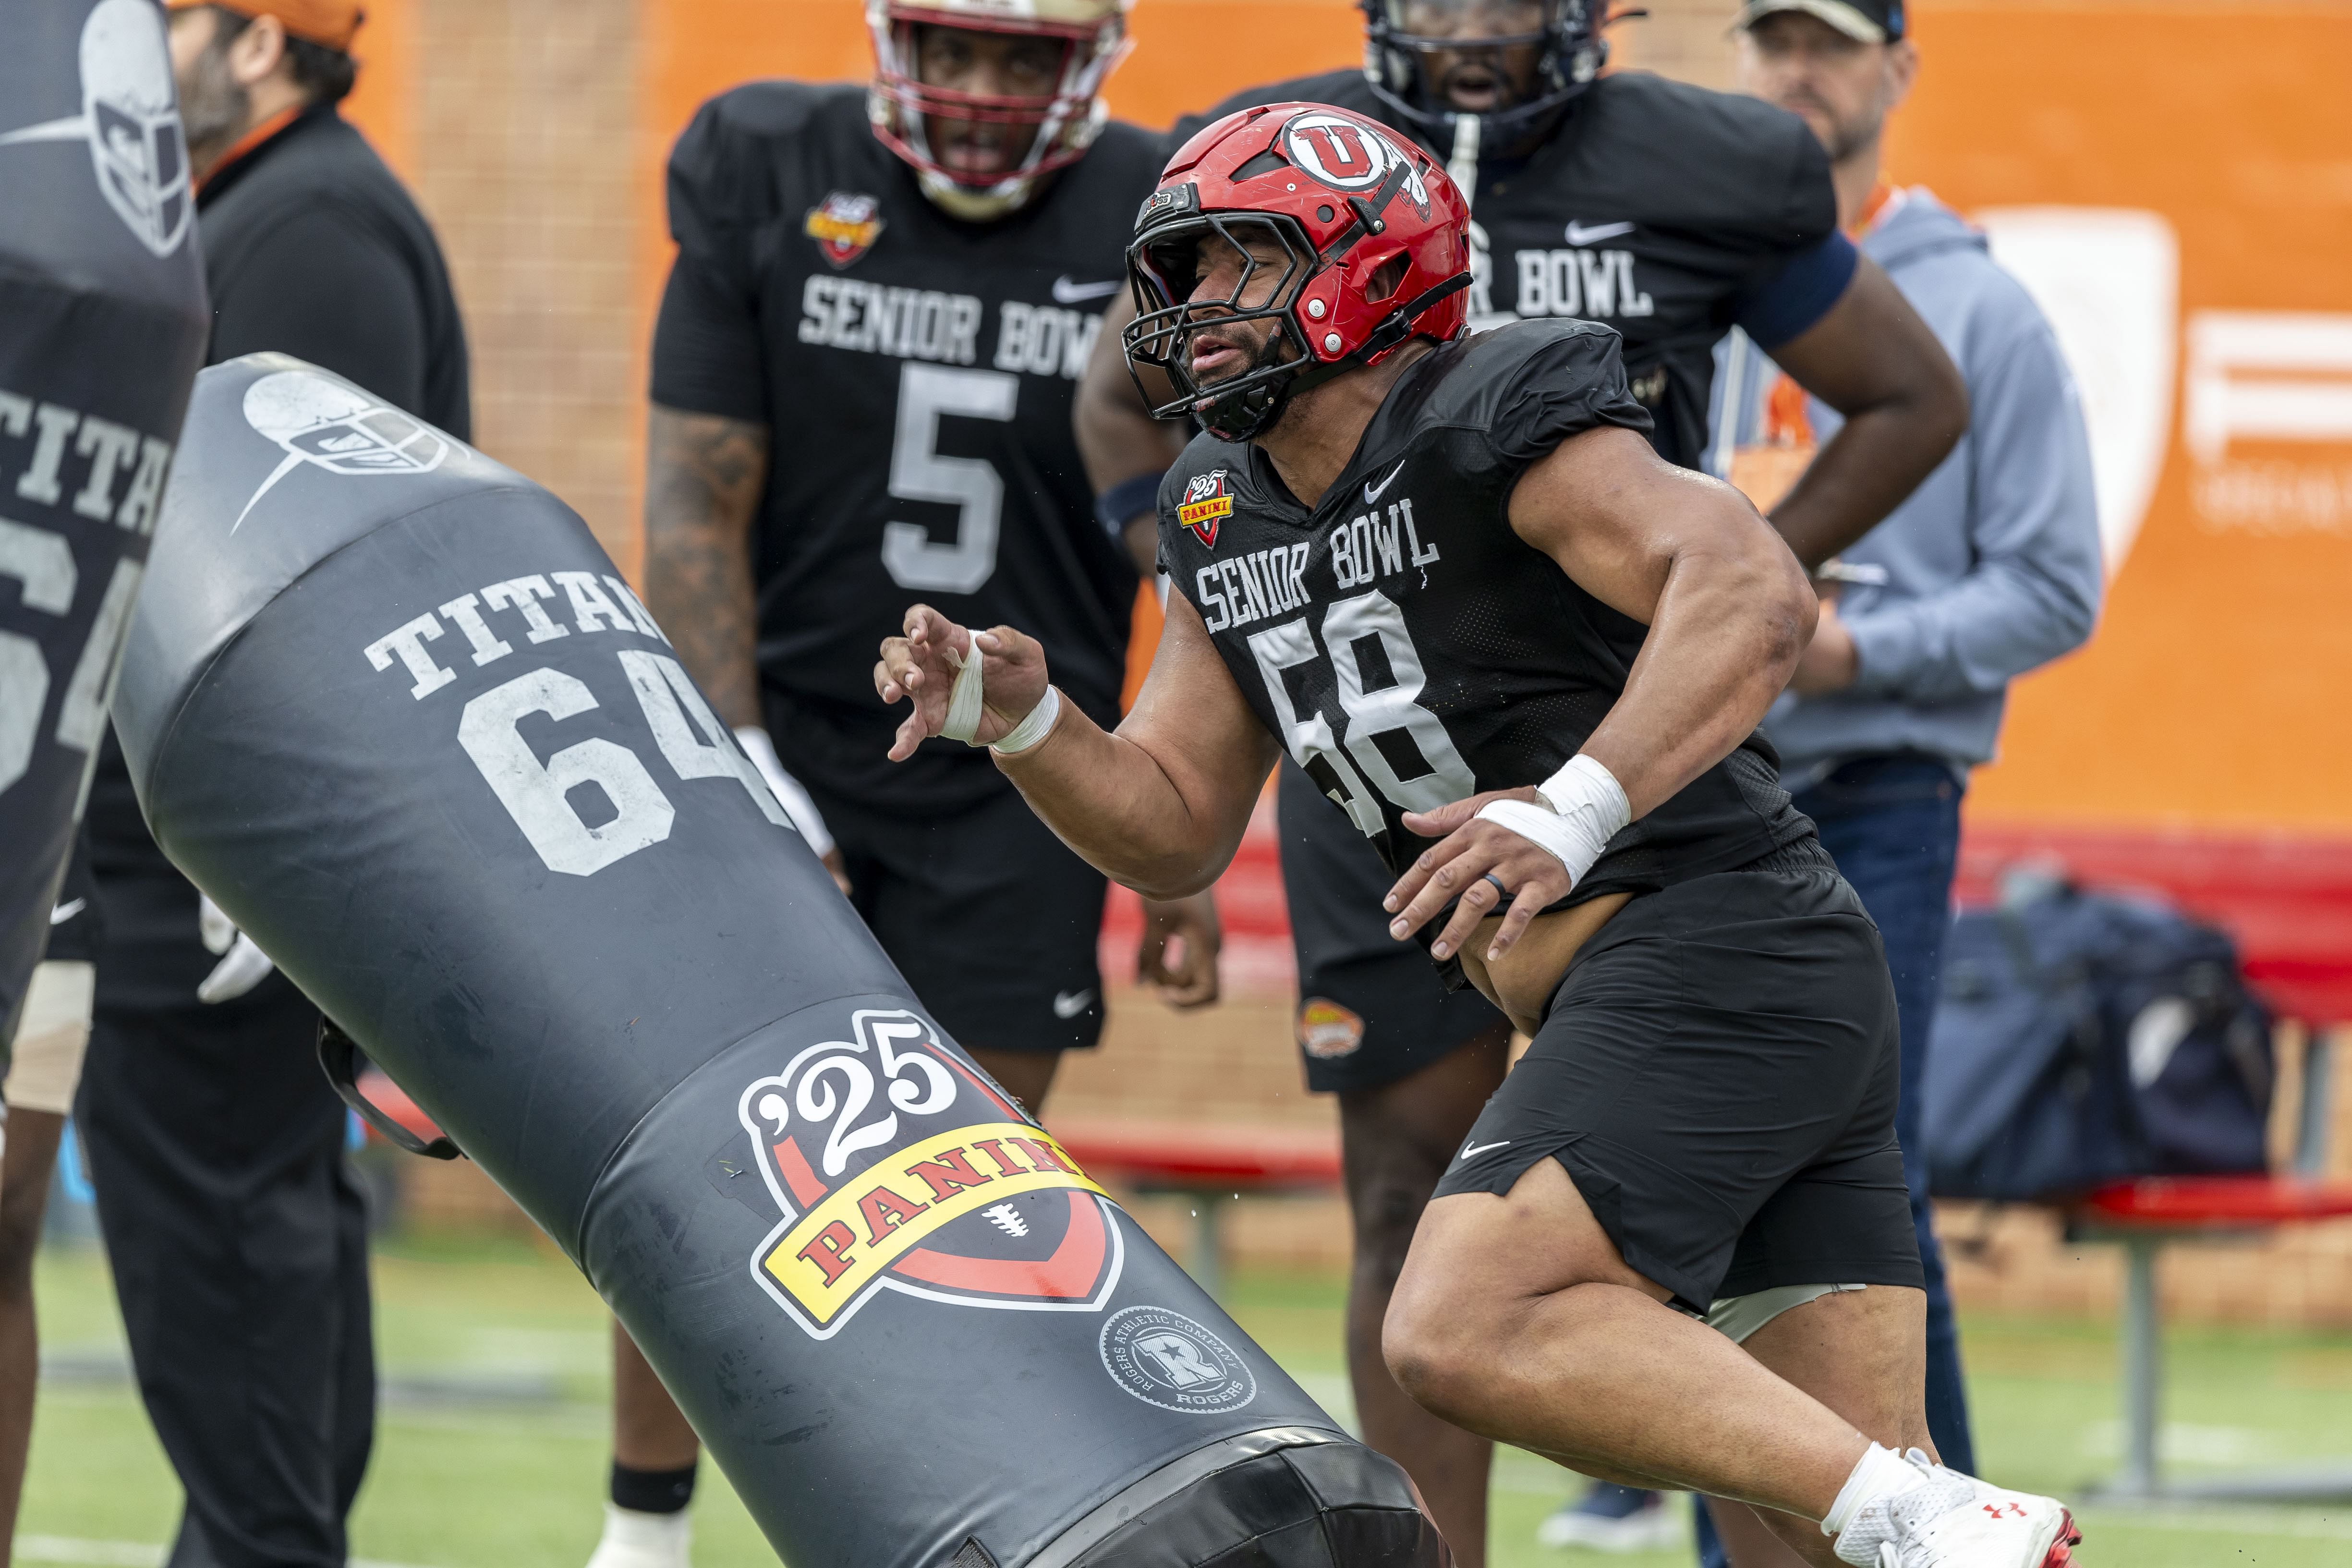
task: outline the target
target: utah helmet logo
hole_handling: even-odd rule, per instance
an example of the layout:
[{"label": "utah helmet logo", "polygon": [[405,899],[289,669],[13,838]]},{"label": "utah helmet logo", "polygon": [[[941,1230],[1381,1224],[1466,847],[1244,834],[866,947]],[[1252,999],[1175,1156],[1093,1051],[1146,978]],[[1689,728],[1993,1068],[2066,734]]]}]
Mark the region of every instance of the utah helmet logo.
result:
[{"label": "utah helmet logo", "polygon": [[804,220],[804,232],[818,242],[820,252],[835,269],[845,268],[863,257],[877,241],[885,226],[879,216],[879,199],[866,195],[834,192],[818,206],[809,210]]},{"label": "utah helmet logo", "polygon": [[142,245],[159,258],[175,251],[188,234],[194,205],[162,15],[151,0],[100,0],[84,25],[78,51],[84,111],[0,135],[0,144],[87,140],[102,196]]},{"label": "utah helmet logo", "polygon": [[1282,151],[1294,165],[1321,184],[1348,195],[1373,192],[1399,171],[1399,187],[1424,218],[1429,215],[1427,189],[1415,163],[1382,133],[1350,117],[1320,110],[1303,113],[1290,120],[1282,132]]},{"label": "utah helmet logo", "polygon": [[1219,469],[1191,479],[1178,510],[1179,521],[1192,531],[1206,547],[1214,548],[1221,520],[1231,515],[1234,507],[1228,482],[1228,470]]},{"label": "utah helmet logo", "polygon": [[757,1247],[749,1269],[761,1289],[812,1338],[830,1339],[882,1290],[953,1305],[1006,1310],[1099,1311],[1118,1283],[1124,1247],[1110,1201],[1060,1145],[942,1047],[927,1022],[908,1011],[862,1009],[852,1014],[851,1037],[803,1048],[780,1072],[753,1080],[739,1097],[739,1119],[782,1220]]},{"label": "utah helmet logo", "polygon": [[232,534],[264,495],[297,468],[308,463],[341,476],[403,476],[427,473],[441,466],[455,443],[431,426],[401,411],[383,405],[343,383],[311,370],[289,370],[264,376],[247,387],[241,405],[247,423],[288,454],[251,497],[231,530]]}]

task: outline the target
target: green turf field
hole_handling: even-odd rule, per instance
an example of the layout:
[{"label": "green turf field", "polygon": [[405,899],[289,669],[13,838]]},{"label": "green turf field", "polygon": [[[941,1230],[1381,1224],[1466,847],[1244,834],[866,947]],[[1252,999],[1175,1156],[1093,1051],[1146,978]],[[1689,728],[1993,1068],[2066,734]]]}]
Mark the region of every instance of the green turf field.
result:
[{"label": "green turf field", "polygon": [[[393,1246],[378,1258],[379,1347],[389,1388],[373,1470],[356,1514],[353,1548],[366,1560],[425,1568],[581,1568],[595,1538],[604,1465],[604,1321],[593,1297],[559,1258],[521,1243],[410,1244]],[[49,1358],[16,1556],[26,1562],[149,1565],[177,1519],[178,1491],[120,1366],[120,1331],[102,1266],[92,1248],[50,1252],[39,1277],[46,1352]],[[2352,1461],[2352,1335],[2189,1332],[2174,1336],[2168,1437],[2180,1470],[2343,1457]],[[1966,1331],[1983,1457],[1995,1480],[2063,1491],[2109,1468],[2118,1443],[2112,1339],[2100,1326],[1977,1319]],[[2085,1512],[2087,1568],[2344,1568],[2352,1563],[2352,1508]],[[1235,1315],[1319,1397],[1344,1411],[1335,1280],[1243,1275],[1234,1285]],[[1507,1455],[1496,1472],[1495,1568],[1686,1565],[1688,1554],[1608,1558],[1534,1546],[1535,1523],[1577,1483],[1537,1459]],[[698,1568],[749,1568],[774,1561],[720,1479],[707,1468],[696,1515]]]}]

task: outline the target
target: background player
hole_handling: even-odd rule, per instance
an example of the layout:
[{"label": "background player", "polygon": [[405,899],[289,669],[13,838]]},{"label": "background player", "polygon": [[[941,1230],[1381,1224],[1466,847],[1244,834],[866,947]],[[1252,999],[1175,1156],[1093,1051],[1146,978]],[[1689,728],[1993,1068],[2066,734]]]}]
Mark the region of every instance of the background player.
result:
[{"label": "background player", "polygon": [[[948,743],[898,769],[881,760],[894,722],[871,701],[870,651],[912,595],[931,596],[972,618],[1046,626],[1066,647],[1071,700],[1105,723],[1116,722],[1138,569],[1153,549],[1149,523],[1130,542],[1098,523],[1071,432],[1071,402],[1104,301],[1121,289],[1130,216],[1154,184],[1162,150],[1156,137],[1105,119],[1098,89],[1127,49],[1124,0],[1043,0],[1018,18],[935,0],[869,4],[877,67],[870,88],[749,84],[706,104],[674,152],[669,176],[671,229],[679,246],[654,342],[646,514],[646,600],[718,712],[772,769],[778,751],[820,808],[856,908],[945,1026],[1034,1111],[1042,1106],[1062,1051],[1095,1044],[1105,1016],[1097,953],[1106,881],[1036,822],[992,767]],[[698,1448],[692,1433],[626,1338],[616,1336],[615,1467],[600,1568],[679,1563]],[[1215,998],[1216,924],[1206,897],[1149,909],[1143,969],[1180,1005]],[[1181,966],[1163,965],[1170,932],[1181,931]],[[959,922],[951,942],[938,938],[944,910]]]},{"label": "background player", "polygon": [[[1838,233],[1828,162],[1799,120],[1759,102],[1631,72],[1595,77],[1606,51],[1582,0],[1367,0],[1370,66],[1252,89],[1220,107],[1299,99],[1337,103],[1455,154],[1458,181],[1475,192],[1473,331],[1524,318],[1601,320],[1621,331],[1633,395],[1652,416],[1651,443],[1667,461],[1696,468],[1705,451],[1712,344],[1737,321],[1847,422],[1771,518],[1803,562],[1818,562],[1859,536],[1931,470],[1966,424],[1966,394],[1948,357],[1885,276]],[[1310,1083],[1341,1090],[1341,1126],[1357,1241],[1348,1319],[1351,1381],[1368,1439],[1410,1468],[1459,1559],[1483,1563],[1488,1445],[1433,1419],[1393,1387],[1377,1353],[1381,1320],[1420,1210],[1507,1065],[1507,1033],[1478,1002],[1441,996],[1418,960],[1386,939],[1377,905],[1390,880],[1354,827],[1291,767],[1282,774],[1283,858],[1307,1009],[1323,1003],[1366,1022],[1360,1045],[1338,1063],[1308,1055]],[[1147,420],[1112,345],[1099,342],[1083,395],[1081,428],[1097,483],[1107,489],[1163,468],[1182,436]],[[1632,1493],[1606,1493],[1621,1508],[1639,1501]]]},{"label": "background player", "polygon": [[1161,560],[1179,591],[1144,693],[1116,735],[1102,731],[1048,685],[1043,645],[1009,626],[975,635],[919,605],[874,669],[884,700],[913,700],[890,755],[947,732],[985,744],[1055,832],[1124,880],[1166,894],[1202,884],[1229,860],[1279,739],[1402,873],[1386,901],[1399,941],[1427,927],[1430,959],[1462,967],[1535,1042],[1477,1121],[1422,1221],[1383,1334],[1399,1383],[1448,1419],[1591,1471],[1729,1492],[1773,1512],[1776,1531],[1810,1560],[1869,1568],[2053,1568],[2068,1561],[2065,1510],[1889,1450],[1922,1440],[1919,1269],[1893,1128],[1897,1065],[1894,1002],[1874,930],[1783,790],[1756,727],[1811,634],[1815,599],[1790,552],[1735,490],[1664,465],[1646,445],[1611,332],[1589,323],[1518,323],[1478,338],[1462,332],[1467,212],[1440,171],[1357,117],[1307,104],[1221,120],[1178,152],[1129,251],[1142,314],[1124,342],[1158,412],[1192,411],[1204,425],[1162,488]]}]

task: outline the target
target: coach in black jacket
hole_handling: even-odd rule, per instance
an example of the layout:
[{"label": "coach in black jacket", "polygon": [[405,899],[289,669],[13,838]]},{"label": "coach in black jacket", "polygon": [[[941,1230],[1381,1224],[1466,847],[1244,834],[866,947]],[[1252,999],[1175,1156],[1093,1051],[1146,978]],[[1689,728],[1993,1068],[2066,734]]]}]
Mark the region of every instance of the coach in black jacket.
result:
[{"label": "coach in black jacket", "polygon": [[[344,1563],[346,1517],[370,1455],[374,1394],[364,1204],[344,1161],[345,1114],[313,1058],[317,1011],[163,859],[142,823],[119,750],[109,738],[89,806],[94,869],[114,921],[98,955],[95,1025],[78,1109],[141,1391],[188,1499],[169,1568],[270,1568]],[[461,323],[435,237],[406,192],[335,107],[354,79],[349,47],[361,10],[348,0],[257,0],[233,9],[172,0],[171,37],[215,318],[208,363],[274,349],[321,365],[462,438],[469,434],[467,356]]]}]

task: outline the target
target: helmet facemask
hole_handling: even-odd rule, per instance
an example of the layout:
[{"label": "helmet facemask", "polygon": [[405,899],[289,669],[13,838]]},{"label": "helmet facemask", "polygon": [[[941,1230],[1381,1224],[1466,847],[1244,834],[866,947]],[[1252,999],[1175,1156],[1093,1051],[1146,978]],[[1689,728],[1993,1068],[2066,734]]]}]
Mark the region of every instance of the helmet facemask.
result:
[{"label": "helmet facemask", "polygon": [[[1301,290],[1318,268],[1318,259],[1301,226],[1282,215],[1223,212],[1183,215],[1150,227],[1129,249],[1129,270],[1139,313],[1123,331],[1123,344],[1132,375],[1157,419],[1192,416],[1213,435],[1228,441],[1244,441],[1273,426],[1302,373],[1318,369],[1291,311]],[[1202,328],[1260,321],[1273,321],[1274,329],[1241,372],[1202,384],[1192,373],[1192,338]],[[1213,235],[1244,258],[1236,283],[1223,298],[1195,299],[1202,241]],[[1258,253],[1279,251],[1279,262]]]},{"label": "helmet facemask", "polygon": [[[869,119],[878,139],[916,169],[924,195],[952,216],[974,222],[1004,217],[1034,198],[1045,176],[1077,161],[1096,139],[1108,115],[1099,95],[1103,81],[1132,46],[1123,28],[1128,0],[1072,0],[1036,7],[1046,15],[1017,17],[971,12],[937,0],[867,0],[867,17],[877,65],[868,99]],[[929,85],[921,79],[919,54],[922,27],[948,28],[990,36],[1045,39],[1060,47],[1054,89],[1040,96],[985,94]],[[1027,143],[1011,167],[983,174],[950,167],[932,146],[927,119],[931,118],[1003,128],[1010,140],[1026,134]]]},{"label": "helmet facemask", "polygon": [[[1367,21],[1365,75],[1378,98],[1423,129],[1435,131],[1473,116],[1480,121],[1480,144],[1492,153],[1523,148],[1597,76],[1608,55],[1592,14],[1601,0],[1361,0]],[[1492,57],[1492,69],[1499,83],[1511,80],[1505,56],[1514,49],[1536,50],[1533,76],[1518,100],[1484,111],[1455,109],[1436,79],[1440,57],[1467,54]],[[1448,22],[1456,24],[1444,31],[1410,31]]]}]

